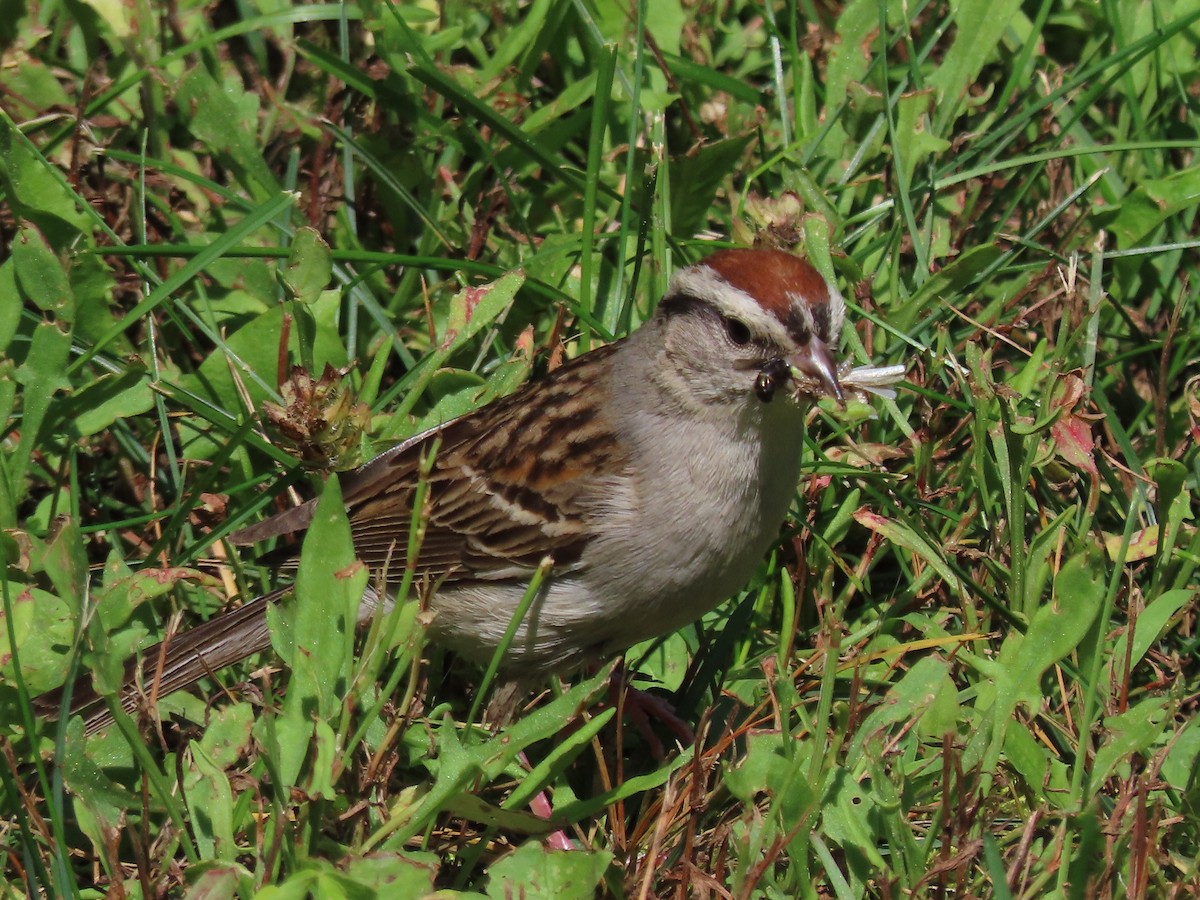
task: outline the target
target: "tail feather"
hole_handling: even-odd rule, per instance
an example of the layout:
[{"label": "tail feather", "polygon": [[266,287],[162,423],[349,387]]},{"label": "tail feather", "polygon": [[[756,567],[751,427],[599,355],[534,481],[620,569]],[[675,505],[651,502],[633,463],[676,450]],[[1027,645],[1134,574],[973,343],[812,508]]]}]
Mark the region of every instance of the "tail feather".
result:
[{"label": "tail feather", "polygon": [[[128,665],[119,698],[120,707],[131,713],[137,709],[142,696],[160,698],[189,686],[214,672],[270,648],[270,640],[266,611],[268,606],[290,592],[291,588],[283,588],[259,597],[167,639],[146,650]],[[114,721],[106,699],[94,690],[90,677],[84,676],[73,685],[69,714],[83,716],[86,734],[98,732]],[[56,720],[62,715],[61,692],[56,691],[37,698],[35,708],[40,715]]]}]

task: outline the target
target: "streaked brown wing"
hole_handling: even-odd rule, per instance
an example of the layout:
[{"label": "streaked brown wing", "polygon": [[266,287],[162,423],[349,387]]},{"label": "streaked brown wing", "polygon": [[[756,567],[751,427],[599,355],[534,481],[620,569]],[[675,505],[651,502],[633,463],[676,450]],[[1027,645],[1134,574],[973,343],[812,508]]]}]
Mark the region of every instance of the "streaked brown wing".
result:
[{"label": "streaked brown wing", "polygon": [[[398,445],[344,478],[343,487],[356,553],[375,571],[386,566],[396,579],[404,567],[422,460],[428,452],[436,453],[428,477],[428,511],[416,565],[416,577],[453,582],[516,577],[532,572],[548,554],[559,571],[576,566],[588,541],[587,510],[602,482],[627,465],[608,423],[597,412],[608,404],[595,393],[606,389],[600,374],[616,344],[585,355],[517,393]],[[233,540],[243,544],[302,529],[312,521],[313,501],[234,534]]]},{"label": "streaked brown wing", "polygon": [[[576,566],[590,537],[587,527],[589,504],[608,494],[607,479],[624,471],[627,464],[609,425],[596,410],[608,407],[603,374],[615,344],[584,356],[516,394],[398,445],[344,478],[344,493],[357,554],[375,570],[387,565],[395,578],[402,572],[423,454],[440,440],[429,477],[429,505],[416,568],[417,577],[456,582],[527,576],[550,554],[559,572]],[[145,651],[141,660],[131,660],[119,701],[131,713],[139,704],[139,682],[158,698],[189,685],[217,669],[270,647],[266,608],[291,589],[286,587],[255,599]],[[306,529],[313,519],[314,500],[230,535],[234,543],[250,543]],[[112,721],[105,704],[86,680],[76,684],[70,710],[84,713],[88,734],[96,732]],[[60,712],[58,691],[37,698],[39,713],[56,718]]]}]

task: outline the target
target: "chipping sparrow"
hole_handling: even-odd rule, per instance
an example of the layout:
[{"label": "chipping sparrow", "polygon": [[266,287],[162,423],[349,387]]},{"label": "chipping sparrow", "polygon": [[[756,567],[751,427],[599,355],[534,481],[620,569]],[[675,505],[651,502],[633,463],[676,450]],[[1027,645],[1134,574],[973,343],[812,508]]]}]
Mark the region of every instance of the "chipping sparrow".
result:
[{"label": "chipping sparrow", "polygon": [[[800,437],[807,401],[822,396],[884,394],[905,369],[839,366],[834,357],[845,309],[838,290],[802,258],[777,250],[726,250],[676,273],[655,315],[631,336],[578,358],[513,395],[405,441],[342,479],[356,553],[374,570],[402,571],[422,450],[440,438],[429,483],[431,502],[416,572],[438,586],[431,600],[430,639],[485,664],[500,643],[537,567],[549,555],[554,565],[503,660],[506,677],[522,678],[567,668],[585,659],[608,656],[695,620],[741,587],[776,538],[800,477]],[[144,652],[143,679],[160,696],[270,646],[264,609],[285,593],[276,591],[174,637],[161,657],[157,647]],[[234,534],[242,544],[305,529],[312,519],[313,501]],[[105,725],[109,712],[83,695],[74,708],[86,705],[89,731]],[[360,620],[370,617],[378,596],[369,590],[360,607]]]}]

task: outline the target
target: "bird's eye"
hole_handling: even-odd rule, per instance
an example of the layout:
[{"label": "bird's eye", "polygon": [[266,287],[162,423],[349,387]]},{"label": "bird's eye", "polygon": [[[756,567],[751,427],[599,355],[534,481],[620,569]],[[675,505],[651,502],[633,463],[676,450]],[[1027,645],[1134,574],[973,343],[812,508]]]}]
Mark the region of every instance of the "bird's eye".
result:
[{"label": "bird's eye", "polygon": [[751,338],[751,333],[747,325],[743,322],[735,318],[730,317],[726,317],[724,322],[728,338],[735,345],[742,346],[750,342]]}]

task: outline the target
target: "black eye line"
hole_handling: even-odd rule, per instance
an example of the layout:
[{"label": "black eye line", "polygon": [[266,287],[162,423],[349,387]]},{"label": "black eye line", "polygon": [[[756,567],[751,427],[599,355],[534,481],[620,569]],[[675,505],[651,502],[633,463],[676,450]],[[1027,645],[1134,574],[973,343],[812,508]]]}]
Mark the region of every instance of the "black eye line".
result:
[{"label": "black eye line", "polygon": [[[736,317],[722,314],[712,303],[686,293],[679,293],[666,296],[658,308],[666,316],[689,315],[701,315],[718,317],[724,326],[727,338],[737,347],[746,348],[753,347],[761,353],[769,353],[768,343],[760,339],[756,339],[747,324]],[[746,340],[737,340],[729,333],[731,324],[745,330]],[[746,361],[744,368],[755,368],[761,365],[762,360]]]}]

